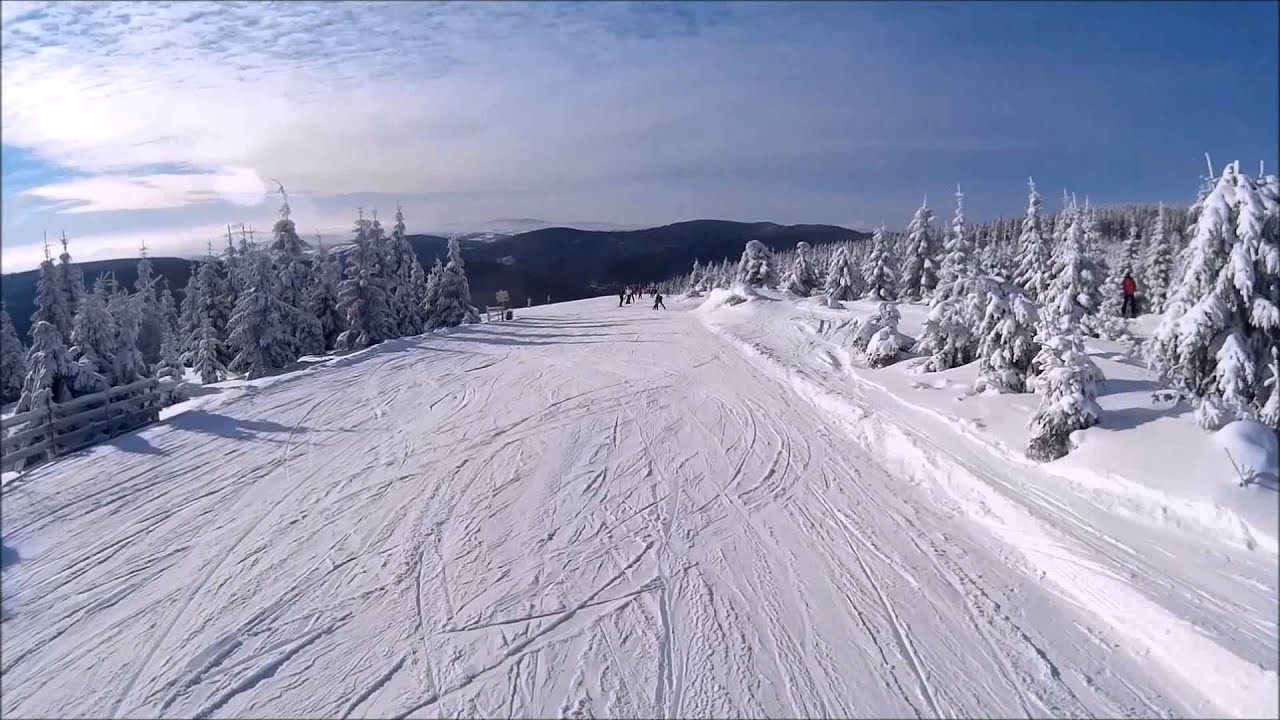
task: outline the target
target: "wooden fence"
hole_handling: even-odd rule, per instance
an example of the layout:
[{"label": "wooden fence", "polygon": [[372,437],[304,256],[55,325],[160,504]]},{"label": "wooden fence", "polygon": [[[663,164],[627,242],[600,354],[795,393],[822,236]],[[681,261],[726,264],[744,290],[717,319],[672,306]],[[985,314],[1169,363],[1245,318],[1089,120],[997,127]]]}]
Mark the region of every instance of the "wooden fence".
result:
[{"label": "wooden fence", "polygon": [[52,403],[0,420],[0,470],[16,469],[76,451],[158,420],[162,394],[157,379],[149,378],[94,394],[82,396],[63,403]]},{"label": "wooden fence", "polygon": [[510,310],[505,306],[486,306],[486,322],[492,322],[496,319],[499,320],[503,320]]}]

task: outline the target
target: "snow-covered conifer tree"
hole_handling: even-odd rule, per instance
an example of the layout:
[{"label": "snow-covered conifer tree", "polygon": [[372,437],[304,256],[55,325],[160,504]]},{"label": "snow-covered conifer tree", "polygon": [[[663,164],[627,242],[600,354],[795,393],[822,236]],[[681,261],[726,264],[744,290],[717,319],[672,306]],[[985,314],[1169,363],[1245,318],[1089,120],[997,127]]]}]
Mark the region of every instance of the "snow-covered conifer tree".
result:
[{"label": "snow-covered conifer tree", "polygon": [[309,312],[311,268],[306,259],[307,247],[298,234],[293,220],[285,189],[281,186],[282,203],[278,219],[272,229],[273,240],[270,249],[270,258],[279,277],[278,288],[278,299],[292,309],[282,318],[287,338],[292,345],[290,353],[295,357],[323,353],[326,349],[321,320]]},{"label": "snow-covered conifer tree", "polygon": [[310,295],[308,301],[308,310],[311,316],[318,320],[325,351],[334,348],[344,326],[338,303],[338,288],[341,281],[341,267],[338,260],[327,252],[322,241],[318,238],[317,255],[311,267]]},{"label": "snow-covered conifer tree", "polygon": [[1070,433],[1095,425],[1100,420],[1101,410],[1096,401],[1096,385],[1104,377],[1086,353],[1078,333],[1057,331],[1047,337],[1036,362],[1043,370],[1032,381],[1032,386],[1041,397],[1041,403],[1030,422],[1030,435],[1027,457],[1039,461],[1054,460],[1067,454],[1071,448]]},{"label": "snow-covered conifer tree", "polygon": [[465,265],[461,253],[460,244],[456,238],[451,238],[448,243],[446,271],[450,263],[456,267],[457,277],[453,279],[457,283],[459,300],[467,312],[463,322],[470,323],[476,323],[480,321],[478,310],[471,304],[472,298],[465,270]]},{"label": "snow-covered conifer tree", "polygon": [[1081,325],[1082,320],[1097,313],[1101,301],[1099,287],[1099,269],[1094,259],[1088,255],[1085,240],[1085,213],[1075,212],[1074,204],[1068,216],[1068,225],[1060,255],[1062,266],[1060,273],[1051,283],[1049,296],[1046,300],[1046,313],[1059,329],[1065,331],[1074,328],[1093,331],[1091,327]]},{"label": "snow-covered conifer tree", "polygon": [[806,242],[799,242],[796,248],[795,260],[786,274],[782,284],[784,289],[800,297],[808,297],[817,285],[817,274],[813,264],[812,255],[812,246]]},{"label": "snow-covered conifer tree", "polygon": [[136,295],[130,295],[122,291],[113,294],[108,303],[108,309],[116,323],[116,336],[114,346],[114,374],[112,380],[114,385],[126,385],[148,376],[149,374],[141,352],[138,348],[138,336],[141,325],[141,304]]},{"label": "snow-covered conifer tree", "polygon": [[25,371],[25,359],[26,349],[20,339],[10,316],[4,306],[0,301],[0,402],[12,402],[20,397]]},{"label": "snow-covered conifer tree", "polygon": [[1051,281],[1052,253],[1048,234],[1042,220],[1042,205],[1033,180],[1029,179],[1029,193],[1026,213],[1022,223],[1021,233],[1018,240],[1020,251],[1019,265],[1015,275],[1015,283],[1024,289],[1030,298],[1036,302],[1044,302],[1047,297]]},{"label": "snow-covered conifer tree", "polygon": [[67,306],[72,313],[79,305],[80,299],[86,292],[83,274],[77,266],[73,265],[68,246],[68,240],[64,231],[61,240],[63,250],[59,256],[58,277]]},{"label": "snow-covered conifer tree", "polygon": [[65,402],[76,396],[94,392],[105,385],[105,380],[71,360],[60,333],[51,323],[37,319],[32,328],[31,335],[33,341],[26,358],[26,372],[20,397],[15,412],[25,412],[44,405],[48,402]]},{"label": "snow-covered conifer tree", "polygon": [[168,332],[174,334],[176,340],[180,325],[178,311],[173,295],[166,279],[162,278],[159,285],[158,300],[159,313],[162,327]]},{"label": "snow-covered conifer tree", "polygon": [[465,275],[451,258],[438,277],[438,294],[434,308],[434,314],[430,323],[432,327],[454,327],[468,321],[470,307],[463,297],[466,290]]},{"label": "snow-covered conifer tree", "polygon": [[938,283],[936,263],[935,232],[933,225],[933,212],[927,207],[927,199],[916,212],[906,231],[907,241],[906,258],[902,276],[902,289],[904,297],[911,300],[920,300],[932,294]]},{"label": "snow-covered conifer tree", "polygon": [[435,324],[437,317],[437,309],[439,302],[441,280],[444,270],[443,266],[438,256],[437,256],[430,272],[427,277],[422,308],[427,320],[427,328],[433,329],[439,326]]},{"label": "snow-covered conifer tree", "polygon": [[835,302],[856,300],[862,296],[862,277],[853,263],[846,245],[841,245],[835,250],[828,270],[824,289],[828,301]]},{"label": "snow-covered conifer tree", "polygon": [[177,348],[175,333],[170,328],[165,328],[160,346],[159,359],[156,364],[155,372],[156,378],[181,381],[185,375]]},{"label": "snow-covered conifer tree", "polygon": [[50,323],[63,339],[69,338],[74,310],[69,304],[59,272],[48,254],[48,247],[46,242],[46,258],[41,264],[37,282],[36,309],[32,316],[32,332],[34,332],[35,324],[42,321]]},{"label": "snow-covered conifer tree", "polygon": [[978,344],[977,350],[979,373],[975,386],[975,392],[1019,393],[1026,391],[1026,384],[1038,351],[1035,328],[1039,320],[1035,304],[1024,294],[1011,286],[1002,284],[991,278],[983,282],[986,299],[983,315],[977,328]]},{"label": "snow-covered conifer tree", "polygon": [[280,298],[278,277],[274,274],[272,259],[266,252],[258,251],[250,254],[246,261],[246,288],[235,308],[230,322],[227,343],[235,354],[227,369],[236,372],[244,372],[249,379],[259,377],[269,370],[283,367],[296,359],[295,345],[289,335],[288,318],[296,310]]},{"label": "snow-covered conifer tree", "polygon": [[368,226],[362,215],[355,228],[355,247],[349,255],[345,278],[339,285],[338,296],[339,311],[344,321],[345,329],[338,337],[336,346],[339,350],[358,349],[379,343],[388,338],[386,332],[392,325],[385,287],[379,272],[379,259],[371,243]]},{"label": "snow-covered conifer tree", "polygon": [[1263,384],[1265,389],[1264,395],[1266,399],[1258,415],[1258,421],[1273,428],[1280,428],[1280,348],[1273,346],[1270,348],[1271,358],[1268,368],[1268,374]]},{"label": "snow-covered conifer tree", "polygon": [[689,277],[685,293],[687,297],[699,297],[701,293],[700,289],[703,281],[703,271],[697,259],[695,259],[692,270]]},{"label": "snow-covered conifer tree", "polygon": [[[199,324],[189,350],[182,355],[182,363],[189,366],[199,375],[201,384],[208,384],[218,382],[224,379],[227,373],[227,369],[220,359],[225,353],[222,342],[214,326],[212,317],[205,315],[199,319]],[[250,353],[243,358],[247,368],[252,368],[255,359],[260,369],[266,366],[265,360]],[[242,301],[250,297],[247,293],[242,296]]]},{"label": "snow-covered conifer tree", "polygon": [[[425,280],[421,265],[405,233],[406,228],[402,211],[398,206],[388,251],[388,276],[395,279],[389,288],[389,299],[397,327],[397,336],[420,335],[425,329],[425,319],[421,310],[421,282]],[[415,280],[415,275],[423,280]]]},{"label": "snow-covered conifer tree", "polygon": [[944,284],[954,282],[959,279],[975,275],[977,270],[971,231],[968,227],[964,212],[963,193],[957,187],[955,213],[946,239],[939,281]]},{"label": "snow-covered conifer tree", "polygon": [[752,240],[747,242],[738,265],[735,281],[747,287],[754,288],[775,286],[777,282],[777,275],[772,254],[766,246],[757,240]]},{"label": "snow-covered conifer tree", "polygon": [[1150,233],[1142,276],[1142,291],[1147,301],[1147,306],[1151,312],[1163,312],[1172,275],[1174,258],[1175,253],[1170,235],[1166,227],[1165,210],[1162,203],[1157,213],[1155,223]]},{"label": "snow-covered conifer tree", "polygon": [[1135,277],[1139,274],[1140,254],[1142,243],[1139,228],[1136,219],[1131,220],[1122,256],[1119,263],[1120,267],[1121,278],[1126,271]]},{"label": "snow-covered conifer tree", "polygon": [[147,364],[153,364],[159,360],[159,347],[163,333],[163,319],[161,315],[160,299],[157,290],[157,280],[153,273],[153,268],[150,260],[146,255],[145,243],[141,249],[141,258],[138,263],[138,275],[134,285],[135,291],[134,296],[139,306],[139,321],[138,348]]},{"label": "snow-covered conifer tree", "polygon": [[197,310],[200,295],[199,282],[199,272],[200,266],[198,262],[191,262],[186,286],[183,288],[178,321],[178,338],[179,352],[184,353],[189,348],[188,341],[195,337],[199,324],[199,314]]},{"label": "snow-covered conifer tree", "polygon": [[1197,420],[1202,427],[1215,428],[1232,419],[1257,415],[1265,402],[1262,369],[1270,359],[1270,349],[1280,344],[1280,227],[1275,202],[1266,195],[1268,179],[1261,187],[1231,163],[1200,206],[1194,235],[1186,253],[1182,277],[1172,294],[1148,350],[1148,360],[1167,385],[1195,402]]},{"label": "snow-covered conifer tree", "polygon": [[892,254],[892,245],[888,238],[885,227],[883,225],[873,234],[871,255],[866,266],[864,281],[868,296],[873,299],[884,301],[891,301],[897,299],[896,261]]},{"label": "snow-covered conifer tree", "polygon": [[94,292],[84,293],[77,313],[74,319],[71,337],[72,346],[69,351],[69,357],[105,380],[107,384],[116,384],[116,356],[118,332],[116,321],[108,307],[103,285],[97,285]]}]

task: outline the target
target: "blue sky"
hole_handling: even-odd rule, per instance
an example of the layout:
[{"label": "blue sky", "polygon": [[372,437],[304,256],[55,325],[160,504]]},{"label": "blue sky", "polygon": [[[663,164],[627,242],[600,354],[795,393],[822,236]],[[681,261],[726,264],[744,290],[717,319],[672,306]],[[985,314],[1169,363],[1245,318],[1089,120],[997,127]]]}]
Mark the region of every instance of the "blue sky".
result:
[{"label": "blue sky", "polygon": [[42,231],[67,231],[78,259],[134,255],[141,239],[155,252],[185,255],[200,251],[228,222],[269,227],[278,206],[271,177],[288,186],[300,229],[343,234],[360,204],[390,215],[401,202],[411,231],[469,230],[499,217],[651,225],[704,217],[902,227],[925,194],[944,217],[958,181],[971,218],[1019,213],[1028,174],[1052,201],[1066,187],[1099,203],[1189,199],[1209,151],[1217,164],[1239,158],[1246,168],[1277,167],[1277,3],[1013,3],[408,3],[3,3],[1,258],[8,272],[38,263]]}]

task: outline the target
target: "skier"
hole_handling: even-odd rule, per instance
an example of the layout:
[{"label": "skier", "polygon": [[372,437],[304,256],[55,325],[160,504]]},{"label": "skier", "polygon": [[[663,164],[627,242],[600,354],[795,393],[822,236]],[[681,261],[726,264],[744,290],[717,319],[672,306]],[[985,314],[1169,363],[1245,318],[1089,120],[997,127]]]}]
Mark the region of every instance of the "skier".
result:
[{"label": "skier", "polygon": [[654,297],[655,297],[653,308],[655,310],[660,309],[658,308],[666,309],[663,303],[663,297],[661,293],[655,291]]},{"label": "skier", "polygon": [[619,307],[623,307],[625,300],[626,296],[626,292],[625,288],[620,289],[619,296]]},{"label": "skier", "polygon": [[1136,287],[1136,282],[1127,271],[1123,278],[1122,285],[1123,298],[1122,307],[1122,316],[1126,318],[1136,317],[1136,303],[1135,299]]}]

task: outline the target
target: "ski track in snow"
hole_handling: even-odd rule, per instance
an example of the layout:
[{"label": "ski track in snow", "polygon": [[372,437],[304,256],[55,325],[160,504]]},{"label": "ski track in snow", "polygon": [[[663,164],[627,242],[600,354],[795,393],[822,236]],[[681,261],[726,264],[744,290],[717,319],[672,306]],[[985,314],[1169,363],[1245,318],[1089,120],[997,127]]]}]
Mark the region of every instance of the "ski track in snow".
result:
[{"label": "ski track in snow", "polygon": [[893,476],[832,421],[685,312],[611,307],[608,298],[518,311],[519,319],[396,341],[165,422],[34,471],[4,491],[4,537],[22,556],[4,575],[3,716],[140,717],[713,716],[1187,716],[1187,693],[1124,651],[1100,622],[1019,568],[988,535],[914,483]]}]

